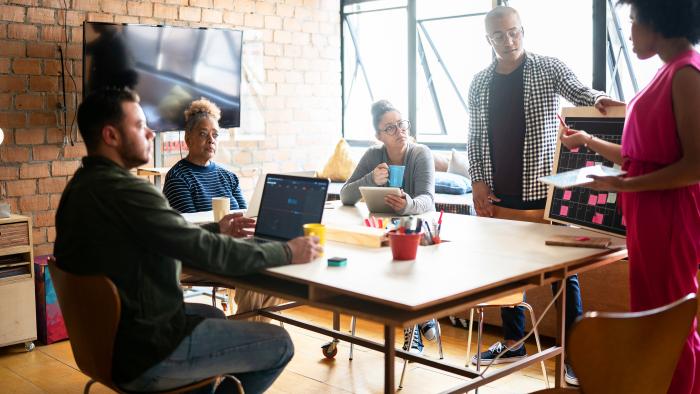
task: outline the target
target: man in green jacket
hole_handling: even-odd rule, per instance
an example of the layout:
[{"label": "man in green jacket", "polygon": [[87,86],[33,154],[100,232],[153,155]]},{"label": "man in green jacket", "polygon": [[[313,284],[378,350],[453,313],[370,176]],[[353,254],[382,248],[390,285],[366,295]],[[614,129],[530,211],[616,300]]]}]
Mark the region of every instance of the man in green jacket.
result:
[{"label": "man in green jacket", "polygon": [[78,108],[78,125],[89,154],[64,190],[56,216],[55,256],[60,267],[76,274],[100,274],[108,276],[118,288],[122,311],[114,348],[113,375],[115,382],[124,389],[136,391],[162,391],[221,374],[236,374],[248,393],[263,392],[273,383],[293,355],[293,345],[286,330],[270,324],[225,320],[222,312],[210,306],[184,303],[178,280],[182,265],[225,275],[245,275],[268,267],[309,262],[322,252],[316,237],[299,237],[288,242],[259,244],[233,238],[244,234],[244,219],[236,215],[227,215],[221,222],[198,226],[187,223],[179,213],[171,209],[161,192],[149,183],[133,175],[129,170],[148,162],[154,134],[147,126],[144,113],[134,92],[125,90],[100,90],[89,95]]}]

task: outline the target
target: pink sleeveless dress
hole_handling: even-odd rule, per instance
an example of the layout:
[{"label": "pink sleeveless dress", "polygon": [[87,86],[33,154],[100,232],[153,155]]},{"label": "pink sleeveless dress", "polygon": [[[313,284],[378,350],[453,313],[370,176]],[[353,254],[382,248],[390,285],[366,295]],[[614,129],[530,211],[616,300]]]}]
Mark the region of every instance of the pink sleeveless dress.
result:
[{"label": "pink sleeveless dress", "polygon": [[[696,275],[700,261],[700,183],[691,186],[667,190],[621,193],[623,214],[627,228],[627,245],[629,253],[631,309],[635,311],[647,310],[668,304],[690,293],[698,293]],[[680,160],[682,153],[672,102],[672,80],[675,73],[681,68],[689,66],[700,72],[700,55],[692,49],[681,54],[660,69],[651,83],[630,101],[622,139],[623,167],[630,177],[641,175],[658,170]],[[669,389],[669,393],[700,393],[700,340],[694,323],[686,342]]]}]

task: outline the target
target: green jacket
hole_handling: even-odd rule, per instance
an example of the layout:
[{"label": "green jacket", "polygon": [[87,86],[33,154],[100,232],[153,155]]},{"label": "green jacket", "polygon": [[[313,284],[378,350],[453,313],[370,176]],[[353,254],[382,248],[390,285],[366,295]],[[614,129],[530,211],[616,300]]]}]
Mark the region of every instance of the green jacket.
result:
[{"label": "green jacket", "polygon": [[289,264],[289,259],[285,244],[275,242],[258,244],[218,234],[218,225],[214,223],[201,227],[190,224],[177,212],[171,209],[163,195],[154,186],[104,157],[88,156],[65,188],[56,215],[56,238],[54,251],[58,264],[65,270],[78,274],[104,274],[112,280],[118,289],[122,306],[121,316],[114,349],[113,366],[113,379],[118,383],[129,382],[169,355],[202,319],[184,315],[183,295],[179,283],[181,264],[219,274],[235,276],[254,272],[263,268]]}]

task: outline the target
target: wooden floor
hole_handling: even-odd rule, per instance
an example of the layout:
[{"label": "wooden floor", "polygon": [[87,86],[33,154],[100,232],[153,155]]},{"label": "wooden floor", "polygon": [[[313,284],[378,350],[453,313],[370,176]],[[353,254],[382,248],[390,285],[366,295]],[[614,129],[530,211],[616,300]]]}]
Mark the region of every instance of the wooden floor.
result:
[{"label": "wooden floor", "polygon": [[[295,344],[295,356],[268,393],[378,393],[383,391],[383,357],[381,353],[355,346],[354,361],[347,360],[349,345],[342,342],[335,360],[327,360],[322,356],[320,348],[329,338],[285,324]],[[23,344],[0,349],[0,393],[80,393],[87,379],[78,369],[73,358],[69,342],[63,341],[47,346],[37,346],[33,352],[25,352]],[[402,393],[430,393],[439,392],[466,381],[462,378],[415,363],[409,363]],[[480,393],[527,393],[546,387],[538,364],[480,389]],[[452,363],[463,365],[465,361],[467,334],[467,329],[454,327],[446,320],[441,322],[443,346],[445,359]],[[331,325],[331,313],[308,307],[301,307],[283,312],[288,315],[327,326]],[[383,342],[383,329],[380,325],[364,321],[358,321],[357,335]],[[438,358],[438,352],[435,342],[425,342],[424,356]],[[485,347],[498,339],[500,329],[490,329],[485,335]],[[100,385],[93,385],[92,393],[106,393],[112,391]],[[343,329],[349,329],[349,317],[342,316],[341,325]],[[397,359],[396,378],[397,384],[403,361]],[[549,374],[553,373],[554,361],[546,363]],[[534,342],[527,344],[528,354],[535,351]],[[403,335],[397,331],[397,346],[401,346]],[[473,334],[472,353],[475,348],[476,334]],[[545,345],[552,344],[545,340]]]}]

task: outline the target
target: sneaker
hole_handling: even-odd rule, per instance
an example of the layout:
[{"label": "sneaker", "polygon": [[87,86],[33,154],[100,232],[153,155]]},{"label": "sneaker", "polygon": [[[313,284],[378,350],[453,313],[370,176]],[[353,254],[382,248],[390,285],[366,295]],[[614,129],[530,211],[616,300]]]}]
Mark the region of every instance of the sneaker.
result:
[{"label": "sneaker", "polygon": [[565,382],[569,385],[575,386],[579,386],[579,382],[578,379],[573,370],[569,364],[565,364]]},{"label": "sneaker", "polygon": [[[496,364],[509,363],[524,359],[527,355],[524,343],[519,349],[507,351],[507,348],[505,344],[501,342],[497,342],[488,349],[488,351],[481,353],[481,365],[488,365],[492,363]],[[477,365],[477,355],[474,355],[471,360],[471,364]],[[505,352],[501,357],[494,361],[498,355]]]},{"label": "sneaker", "polygon": [[411,350],[408,349],[408,345],[410,337],[411,329],[404,329],[404,342],[402,347],[404,351],[408,351],[415,354],[422,354],[423,348],[423,344],[421,339],[421,335],[419,330],[415,330],[414,334],[414,338],[411,345]]},{"label": "sneaker", "polygon": [[429,341],[434,341],[437,337],[437,328],[435,320],[432,319],[420,325],[419,325],[421,333],[422,333],[423,337]]}]

